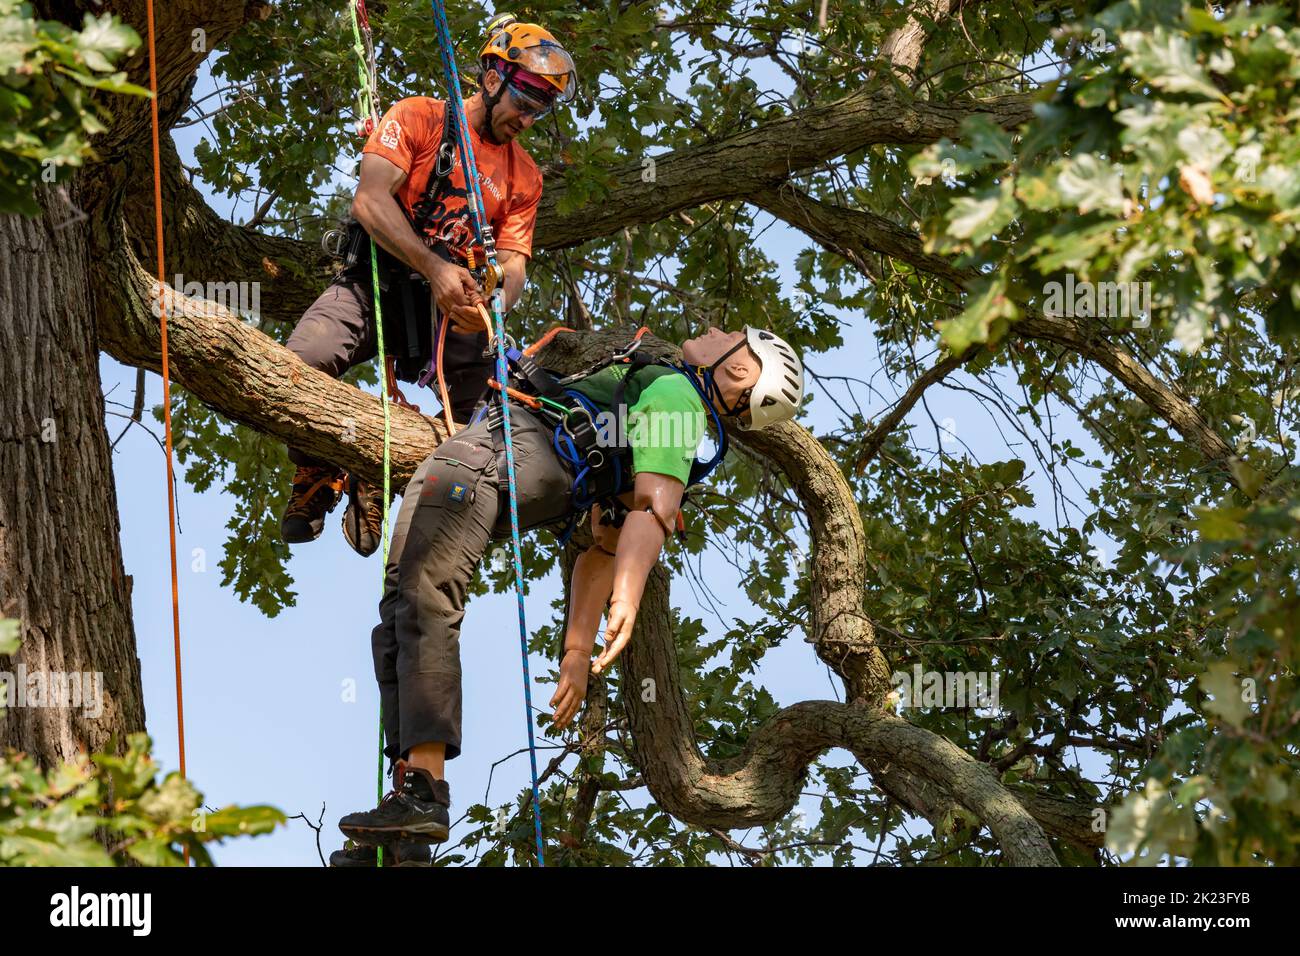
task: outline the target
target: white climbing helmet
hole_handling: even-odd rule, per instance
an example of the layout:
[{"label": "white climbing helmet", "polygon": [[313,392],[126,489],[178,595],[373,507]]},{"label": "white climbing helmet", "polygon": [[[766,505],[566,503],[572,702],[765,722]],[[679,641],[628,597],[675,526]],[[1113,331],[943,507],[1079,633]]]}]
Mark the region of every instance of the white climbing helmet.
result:
[{"label": "white climbing helmet", "polygon": [[747,344],[761,362],[761,374],[750,395],[750,425],[737,423],[742,430],[758,430],[779,422],[793,419],[797,414],[804,392],[804,370],[800,358],[790,345],[770,331],[745,326]]}]

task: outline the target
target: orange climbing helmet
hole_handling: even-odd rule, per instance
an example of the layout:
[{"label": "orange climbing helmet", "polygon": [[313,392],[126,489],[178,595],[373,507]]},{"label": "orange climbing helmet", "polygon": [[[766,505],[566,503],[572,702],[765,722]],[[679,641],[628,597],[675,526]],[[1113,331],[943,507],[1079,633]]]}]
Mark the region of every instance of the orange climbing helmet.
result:
[{"label": "orange climbing helmet", "polygon": [[485,72],[500,65],[489,61],[493,58],[501,59],[507,68],[499,71],[507,80],[520,70],[531,74],[556,91],[554,95],[559,102],[568,103],[576,97],[577,85],[576,70],[572,59],[551,33],[538,24],[518,22],[512,14],[502,14],[491,21],[488,28],[488,39],[480,53],[480,60]]}]

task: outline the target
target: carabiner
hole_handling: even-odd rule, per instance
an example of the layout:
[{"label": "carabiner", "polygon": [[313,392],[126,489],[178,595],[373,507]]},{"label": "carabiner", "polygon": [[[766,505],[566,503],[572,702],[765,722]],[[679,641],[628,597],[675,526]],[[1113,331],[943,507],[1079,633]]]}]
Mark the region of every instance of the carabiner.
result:
[{"label": "carabiner", "polygon": [[347,231],[336,227],[325,232],[321,238],[321,247],[325,254],[331,258],[337,260],[342,259],[343,255],[344,244],[347,240]]},{"label": "carabiner", "polygon": [[633,342],[627,349],[620,352],[615,352],[613,358],[614,362],[625,362],[632,354],[638,350],[642,342],[641,338],[637,338]]}]

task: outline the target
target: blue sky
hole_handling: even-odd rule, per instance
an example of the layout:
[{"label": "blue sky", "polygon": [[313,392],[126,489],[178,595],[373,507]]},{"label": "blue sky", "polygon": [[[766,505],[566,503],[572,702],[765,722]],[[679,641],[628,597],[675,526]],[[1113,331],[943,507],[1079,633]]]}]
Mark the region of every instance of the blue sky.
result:
[{"label": "blue sky", "polygon": [[[330,516],[320,541],[294,547],[289,569],[295,579],[298,603],[270,620],[220,586],[220,560],[234,501],[218,490],[198,495],[181,482],[178,500],[178,537],[188,770],[209,805],[268,803],[315,820],[324,803],[324,854],[343,844],[335,822],[344,813],[373,805],[376,785],[378,700],[373,680],[369,637],[377,618],[381,571],[379,556],[363,560],[346,546],[339,531],[342,506]],[[514,595],[478,597],[469,607],[462,635],[464,686],[464,754],[447,765],[455,819],[473,801],[503,806],[528,784],[527,752],[496,767],[489,791],[493,763],[526,745]],[[177,749],[163,456],[154,440],[134,426],[117,447],[114,463],[126,571],[134,577],[133,606],[150,733],[163,768],[175,768]],[[769,652],[757,676],[779,705],[837,696],[839,688],[799,634]],[[927,396],[929,408],[981,462],[1014,457],[982,407],[967,393],[937,386]],[[214,850],[222,865],[316,865],[315,834],[299,820],[269,836],[234,841]],[[811,362],[822,375],[868,376],[879,366],[873,336],[860,324],[847,329],[845,347]],[[703,563],[726,619],[754,614],[730,565],[714,553]],[[764,252],[781,266],[787,292],[794,291],[794,257],[808,242],[779,222],[763,233]],[[100,366],[109,401],[131,404],[135,372],[105,357]],[[548,622],[560,584],[555,573],[532,585],[527,611],[534,626]],[[703,618],[712,631],[723,624],[696,603],[690,586],[679,580],[673,596],[686,614]],[[806,422],[818,430],[833,427],[835,408],[813,385],[814,398]],[[534,705],[545,709],[554,687],[536,681],[551,668],[548,661],[532,659]],[[875,383],[885,398],[858,394],[871,415],[879,415],[898,394],[882,376]],[[1045,484],[1037,474],[1028,482],[1041,504],[1024,513],[1054,525]],[[205,127],[199,125],[178,131],[175,138],[187,163]],[[1092,453],[1095,446],[1072,421],[1057,431]],[[149,408],[161,401],[161,379],[147,375]],[[817,819],[815,795],[800,801],[810,823]],[[918,405],[908,420],[932,428],[926,410]],[[217,210],[230,214],[231,201],[206,193]],[[116,438],[124,420],[109,416],[109,434]],[[195,97],[213,88],[205,70]],[[826,762],[847,764],[848,753],[834,752]],[[434,399],[406,394],[429,411]],[[221,276],[186,276],[201,281],[223,281]],[[638,805],[648,798],[644,790],[630,798]]]}]

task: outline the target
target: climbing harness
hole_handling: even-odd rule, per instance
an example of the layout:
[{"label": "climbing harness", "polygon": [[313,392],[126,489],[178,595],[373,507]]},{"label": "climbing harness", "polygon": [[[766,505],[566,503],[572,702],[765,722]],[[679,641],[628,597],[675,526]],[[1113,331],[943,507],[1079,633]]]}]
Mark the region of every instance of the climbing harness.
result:
[{"label": "climbing harness", "polygon": [[[418,413],[419,408],[406,400],[397,385],[397,379],[428,387],[436,375],[448,433],[455,431],[441,359],[448,321],[430,313],[428,286],[406,264],[373,241],[360,223],[350,217],[341,227],[330,230],[322,238],[322,250],[342,264],[344,276],[370,284],[375,294],[377,326],[394,338],[381,361],[391,400]],[[364,0],[352,0],[351,13],[355,51],[358,65],[357,135],[365,141],[376,128],[380,118],[373,36]],[[416,234],[422,234],[450,188],[455,156],[455,135],[450,123],[444,121],[443,135],[423,195],[407,218]]]},{"label": "climbing harness", "polygon": [[[688,478],[686,499],[691,488],[703,482],[722,461],[728,450],[727,434],[710,395],[717,390],[711,379],[714,366],[696,371],[692,366],[648,354],[639,348],[647,328],[641,328],[630,343],[580,371],[568,376],[558,376],[540,366],[532,357],[559,332],[574,330],[556,327],[528,349],[508,348],[506,352],[512,374],[504,392],[539,414],[552,428],[552,444],[557,454],[574,472],[569,519],[559,537],[562,547],[575,531],[578,517],[595,505],[602,507],[601,523],[620,528],[629,510],[618,497],[633,489],[633,475],[630,445],[623,431],[628,418],[627,387],[640,370],[656,366],[685,376],[709,412],[718,438],[715,453],[707,460],[693,462]],[[627,370],[616,385],[609,408],[603,408],[574,386],[613,366],[627,366]],[[599,428],[595,420],[606,412],[615,432]],[[677,534],[685,534],[679,508]],[[501,391],[500,383],[493,378],[488,386]]]}]

